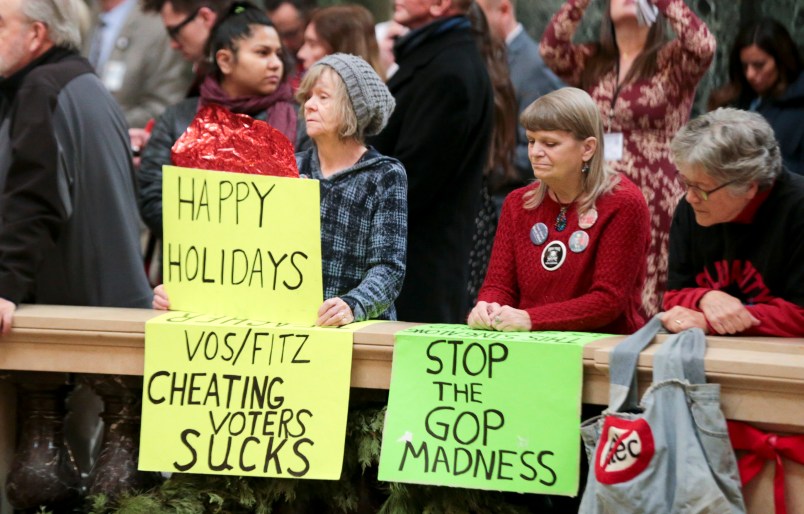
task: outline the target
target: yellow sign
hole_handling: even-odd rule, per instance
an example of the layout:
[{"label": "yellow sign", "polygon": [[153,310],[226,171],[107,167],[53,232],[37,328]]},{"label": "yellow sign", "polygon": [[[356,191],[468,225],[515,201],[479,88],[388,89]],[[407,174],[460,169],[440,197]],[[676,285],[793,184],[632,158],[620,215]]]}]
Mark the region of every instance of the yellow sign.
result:
[{"label": "yellow sign", "polygon": [[317,311],[323,301],[323,291],[321,261],[319,183],[313,180],[218,172],[165,166],[163,170],[163,275],[172,310],[236,315],[244,318],[307,324],[315,323]]},{"label": "yellow sign", "polygon": [[352,357],[352,331],[364,325],[358,323],[346,329],[322,328],[171,311],[146,323],[145,367],[139,462],[140,470],[338,480],[342,468]]}]

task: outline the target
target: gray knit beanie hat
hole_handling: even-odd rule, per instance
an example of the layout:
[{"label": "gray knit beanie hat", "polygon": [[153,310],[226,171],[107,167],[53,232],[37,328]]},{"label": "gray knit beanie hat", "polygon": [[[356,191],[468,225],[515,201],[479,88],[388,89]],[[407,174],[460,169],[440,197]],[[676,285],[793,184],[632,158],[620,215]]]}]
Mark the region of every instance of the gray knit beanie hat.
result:
[{"label": "gray knit beanie hat", "polygon": [[343,80],[357,118],[358,133],[367,136],[377,135],[385,127],[395,107],[395,101],[387,87],[375,71],[363,58],[351,54],[337,53],[326,56],[318,61],[315,65],[326,65],[332,68]]}]

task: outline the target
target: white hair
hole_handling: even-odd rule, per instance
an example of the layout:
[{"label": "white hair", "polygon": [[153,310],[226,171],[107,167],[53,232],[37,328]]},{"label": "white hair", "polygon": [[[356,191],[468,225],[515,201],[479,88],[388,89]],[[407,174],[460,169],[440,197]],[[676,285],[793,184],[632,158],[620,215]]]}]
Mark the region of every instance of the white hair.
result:
[{"label": "white hair", "polygon": [[76,51],[80,49],[81,37],[79,29],[80,19],[76,2],[81,0],[23,0],[22,5],[22,13],[31,20],[41,22],[47,26],[49,38],[54,45],[68,48]]},{"label": "white hair", "polygon": [[756,180],[761,190],[768,188],[782,171],[783,167],[779,146],[771,126],[760,114],[731,108],[720,108],[692,120],[675,134],[670,146],[671,156],[675,164],[699,165],[704,172],[718,182],[735,181],[734,190],[745,188]]}]

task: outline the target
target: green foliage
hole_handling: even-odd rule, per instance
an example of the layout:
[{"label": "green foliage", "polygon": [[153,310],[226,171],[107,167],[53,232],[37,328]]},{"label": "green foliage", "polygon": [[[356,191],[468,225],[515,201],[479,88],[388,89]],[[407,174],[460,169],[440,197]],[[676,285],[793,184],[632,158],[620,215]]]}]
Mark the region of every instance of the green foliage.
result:
[{"label": "green foliage", "polygon": [[347,426],[347,440],[352,442],[356,447],[356,453],[357,461],[365,473],[366,468],[379,464],[379,460],[382,431],[384,423],[386,409],[384,406],[382,409],[365,411],[354,411],[350,418],[350,422]]},{"label": "green foliage", "polygon": [[[355,514],[359,512],[377,512],[381,514],[520,514],[532,510],[509,503],[510,495],[487,491],[381,482],[376,479],[385,409],[378,408],[350,410],[347,425],[343,472],[338,481],[302,480],[185,474],[175,474],[158,487],[144,493],[132,493],[114,499],[99,495],[88,498],[86,510],[90,514],[253,514]],[[41,510],[39,514],[51,514]],[[515,494],[514,499],[523,497]]]}]

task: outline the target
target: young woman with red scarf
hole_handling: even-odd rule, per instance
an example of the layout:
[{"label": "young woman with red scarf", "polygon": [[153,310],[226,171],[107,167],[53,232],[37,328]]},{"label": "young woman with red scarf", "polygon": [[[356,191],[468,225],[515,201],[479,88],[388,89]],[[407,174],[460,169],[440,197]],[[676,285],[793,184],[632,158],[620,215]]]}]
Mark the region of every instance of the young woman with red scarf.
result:
[{"label": "young woman with red scarf", "polygon": [[191,98],[168,108],[155,124],[150,140],[143,153],[139,176],[141,216],[147,225],[159,239],[162,234],[162,166],[171,164],[171,149],[193,120],[198,110],[208,104],[220,104],[235,113],[242,113],[267,122],[295,143],[297,116],[291,88],[286,80],[285,54],[277,31],[263,10],[247,2],[234,2],[226,14],[220,17],[213,28],[206,48],[211,62],[211,71],[200,87],[200,97]]}]

